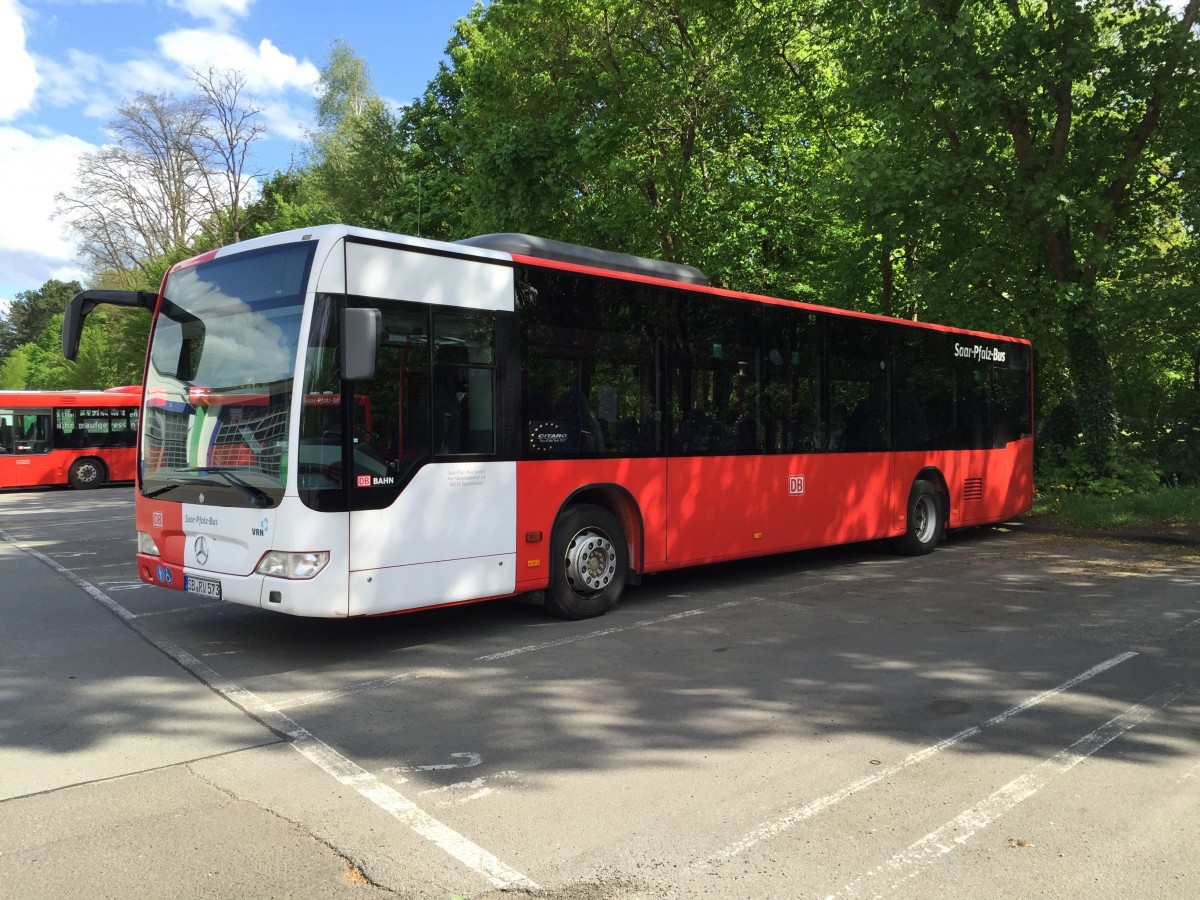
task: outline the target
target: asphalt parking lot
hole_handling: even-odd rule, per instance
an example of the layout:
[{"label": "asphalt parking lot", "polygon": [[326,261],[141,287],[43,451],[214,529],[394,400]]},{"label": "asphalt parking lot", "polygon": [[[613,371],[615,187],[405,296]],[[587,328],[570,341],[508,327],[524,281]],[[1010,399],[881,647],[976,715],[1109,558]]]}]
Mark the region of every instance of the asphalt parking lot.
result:
[{"label": "asphalt parking lot", "polygon": [[371,620],[297,620],[142,585],[135,577],[131,488],[0,494],[0,897],[549,897],[553,898],[1100,897],[1194,898],[1200,887],[1200,548],[1031,534],[1018,526],[955,533],[931,556],[911,560],[867,544],[650,577],[603,619],[564,623],[529,605],[506,601]]}]

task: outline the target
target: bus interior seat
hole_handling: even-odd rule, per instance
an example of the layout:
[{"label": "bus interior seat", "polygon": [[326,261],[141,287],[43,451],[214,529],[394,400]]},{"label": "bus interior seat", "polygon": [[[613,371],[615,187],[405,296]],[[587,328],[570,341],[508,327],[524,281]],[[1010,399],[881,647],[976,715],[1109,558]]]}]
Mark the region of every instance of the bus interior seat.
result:
[{"label": "bus interior seat", "polygon": [[589,453],[604,452],[604,439],[598,423],[584,395],[578,391],[565,391],[560,397],[554,412],[554,421],[565,429],[567,439],[562,449],[566,452]]}]

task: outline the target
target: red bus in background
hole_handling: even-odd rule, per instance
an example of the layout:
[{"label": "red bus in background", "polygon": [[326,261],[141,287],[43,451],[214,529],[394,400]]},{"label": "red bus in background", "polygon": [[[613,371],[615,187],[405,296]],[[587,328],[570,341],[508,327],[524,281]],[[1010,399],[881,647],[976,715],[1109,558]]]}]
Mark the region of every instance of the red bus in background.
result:
[{"label": "red bus in background", "polygon": [[136,440],[142,392],[141,386],[123,386],[101,391],[0,391],[0,488],[64,485],[79,489],[92,488],[110,481],[133,481],[136,473]]}]

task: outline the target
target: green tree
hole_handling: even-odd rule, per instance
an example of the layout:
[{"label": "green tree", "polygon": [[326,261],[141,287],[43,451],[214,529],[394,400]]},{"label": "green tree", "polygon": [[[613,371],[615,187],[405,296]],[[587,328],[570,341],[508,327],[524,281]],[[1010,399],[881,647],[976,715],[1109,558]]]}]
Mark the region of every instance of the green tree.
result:
[{"label": "green tree", "polygon": [[26,346],[19,346],[0,360],[0,390],[22,390],[27,388],[29,383],[29,354]]},{"label": "green tree", "polygon": [[248,228],[256,237],[287,230],[302,228],[339,220],[329,207],[311,171],[303,168],[294,168],[284,172],[277,172],[262,183],[258,196],[248,205],[245,216]]},{"label": "green tree", "polygon": [[[824,15],[844,37],[836,51],[848,105],[871,119],[870,137],[847,156],[847,173],[864,226],[879,237],[882,254],[903,264],[901,289],[915,294],[914,307],[958,323],[1023,331],[1038,340],[1046,373],[1061,361],[1092,465],[1100,472],[1107,467],[1119,422],[1110,324],[1130,303],[1140,306],[1140,319],[1165,318],[1164,293],[1137,298],[1121,275],[1145,255],[1153,234],[1177,229],[1200,145],[1195,110],[1200,99],[1200,42],[1195,29],[1198,0],[1189,0],[1177,16],[1162,3],[1125,0],[900,0],[887,5],[827,4]],[[1160,260],[1169,272],[1180,260],[1174,251]],[[1183,246],[1195,240],[1192,232],[1181,236]]]},{"label": "green tree", "polygon": [[26,355],[28,369],[24,388],[40,390],[66,390],[103,389],[117,385],[141,383],[149,318],[142,311],[101,308],[91,315],[81,336],[79,355],[74,362],[67,361],[61,354],[61,314],[54,317],[35,342],[23,345],[17,353]]},{"label": "green tree", "polygon": [[517,230],[697,264],[722,283],[800,294],[821,293],[813,286],[835,217],[819,215],[820,205],[806,202],[832,162],[815,128],[803,122],[810,99],[787,88],[774,5],[722,0],[609,0],[496,0],[461,23],[449,50],[459,93],[453,120],[468,198],[478,230]]},{"label": "green tree", "polygon": [[10,307],[7,318],[0,320],[0,361],[4,360],[19,346],[36,341],[54,315],[62,313],[72,297],[83,289],[77,281],[63,281],[51,278],[39,288],[17,293]]},{"label": "green tree", "polygon": [[316,100],[316,123],[321,130],[332,130],[348,117],[360,116],[366,111],[367,103],[377,96],[370,77],[366,61],[357,55],[352,47],[343,39],[337,38],[330,45],[320,72],[320,80]]}]

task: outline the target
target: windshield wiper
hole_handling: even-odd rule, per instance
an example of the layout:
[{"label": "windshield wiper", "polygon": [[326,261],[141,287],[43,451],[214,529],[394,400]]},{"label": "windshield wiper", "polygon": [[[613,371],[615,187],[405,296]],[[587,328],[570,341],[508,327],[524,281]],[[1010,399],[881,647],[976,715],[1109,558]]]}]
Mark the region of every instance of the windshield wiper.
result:
[{"label": "windshield wiper", "polygon": [[264,508],[272,505],[272,498],[268,493],[246,481],[229,469],[221,468],[209,468],[205,471],[223,478],[230,484],[239,490],[252,501],[252,505],[258,508]]},{"label": "windshield wiper", "polygon": [[175,481],[148,492],[144,491],[142,496],[146,498],[154,498],[182,486],[183,482]]},{"label": "windshield wiper", "polygon": [[[188,468],[172,469],[173,473],[200,474],[210,474],[222,478],[225,482],[238,490],[251,501],[252,506],[259,508],[271,507],[272,497],[266,492],[243,479],[227,468],[219,467],[197,466]],[[148,498],[153,498],[185,484],[212,484],[212,482],[188,481],[175,481],[143,495]]]}]

